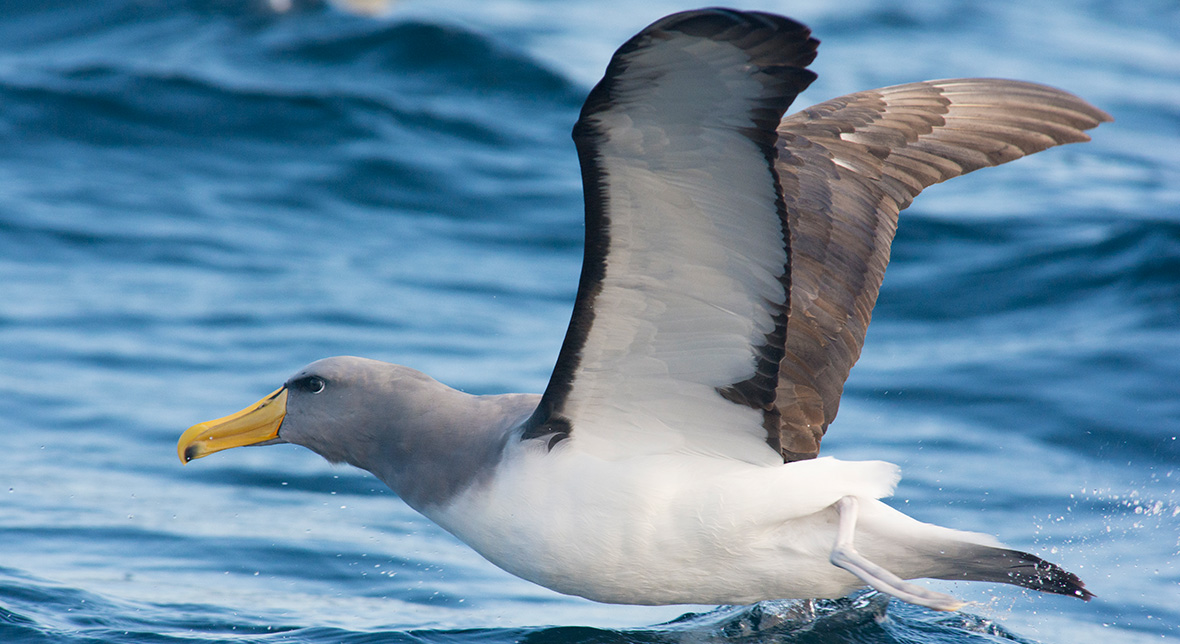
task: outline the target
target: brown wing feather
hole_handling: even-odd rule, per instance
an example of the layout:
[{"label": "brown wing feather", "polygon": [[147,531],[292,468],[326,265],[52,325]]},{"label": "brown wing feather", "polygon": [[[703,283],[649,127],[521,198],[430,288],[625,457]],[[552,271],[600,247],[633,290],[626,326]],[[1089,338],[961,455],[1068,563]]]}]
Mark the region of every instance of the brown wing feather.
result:
[{"label": "brown wing feather", "polygon": [[1084,131],[1110,119],[1108,115],[1069,93],[1041,85],[1000,79],[957,79],[907,84],[843,96],[784,118],[779,125],[777,169],[788,212],[791,235],[791,307],[775,403],[781,415],[779,442],[785,461],[815,458],[826,429],[836,415],[845,380],[859,356],[887,263],[899,213],[926,187],[983,167],[998,165],[1057,145],[1090,140]]}]

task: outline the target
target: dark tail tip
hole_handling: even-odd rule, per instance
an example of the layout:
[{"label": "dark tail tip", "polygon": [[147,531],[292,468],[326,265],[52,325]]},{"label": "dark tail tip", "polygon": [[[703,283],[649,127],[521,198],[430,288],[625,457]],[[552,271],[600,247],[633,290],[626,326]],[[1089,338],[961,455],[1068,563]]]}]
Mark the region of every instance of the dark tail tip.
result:
[{"label": "dark tail tip", "polygon": [[1055,564],[1028,553],[1008,549],[978,546],[966,557],[959,558],[959,573],[942,578],[1007,583],[1043,592],[1077,597],[1088,602],[1095,595],[1085,588],[1084,582],[1075,574],[1067,571]]},{"label": "dark tail tip", "polygon": [[1034,555],[1014,550],[1003,550],[1010,563],[1008,570],[1009,583],[1044,592],[1072,596],[1088,601],[1096,595],[1085,588],[1084,582],[1075,574],[1067,571],[1055,564],[1044,560]]}]

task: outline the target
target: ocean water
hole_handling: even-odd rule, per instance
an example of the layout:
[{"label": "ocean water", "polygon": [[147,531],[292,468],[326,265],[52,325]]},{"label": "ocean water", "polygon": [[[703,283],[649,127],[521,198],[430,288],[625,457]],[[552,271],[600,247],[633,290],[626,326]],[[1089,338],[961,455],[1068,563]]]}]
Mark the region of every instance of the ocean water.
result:
[{"label": "ocean water", "polygon": [[0,642],[544,642],[1141,642],[1180,641],[1180,7],[1166,0],[1045,1],[867,0],[742,3],[805,20],[821,40],[817,82],[796,107],[860,89],[938,77],[1000,76],[1047,82],[1076,92],[1115,115],[1088,144],[1070,146],[931,188],[904,214],[875,319],[824,452],[844,458],[880,458],[901,464],[905,477],[892,503],[922,520],[990,533],[1078,572],[1099,597],[1088,603],[987,584],[930,584],[974,602],[961,614],[944,615],[866,594],[810,607],[786,602],[734,608],[608,606],[559,595],[502,573],[408,508],[373,478],[291,446],[234,450],[182,467],[174,443],[185,427],[251,404],[308,361],[348,353],[408,364],[471,393],[543,390],[567,324],[581,259],[581,186],[570,131],[583,98],[617,45],[660,15],[693,6],[674,1],[408,0],[383,8],[249,0],[96,0],[89,2],[0,1]]}]

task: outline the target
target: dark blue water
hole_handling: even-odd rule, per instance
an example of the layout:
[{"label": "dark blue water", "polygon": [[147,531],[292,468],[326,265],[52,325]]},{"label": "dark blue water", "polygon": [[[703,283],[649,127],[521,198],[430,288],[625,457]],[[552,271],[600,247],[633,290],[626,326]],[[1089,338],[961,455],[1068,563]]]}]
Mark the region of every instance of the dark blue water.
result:
[{"label": "dark blue water", "polygon": [[568,133],[585,93],[616,46],[655,17],[691,6],[676,2],[497,0],[400,3],[378,18],[300,2],[284,13],[254,1],[0,1],[0,641],[9,642],[720,642],[1155,642],[1180,638],[1180,9],[1164,0],[969,2],[926,0],[758,4],[807,21],[824,42],[804,105],[859,89],[935,77],[1007,75],[1073,89],[1116,116],[1089,144],[1061,149],[933,188],[905,213],[868,343],[824,448],[830,455],[896,461],[906,474],[894,503],[920,519],[993,534],[1078,572],[1099,597],[1091,603],[980,584],[932,584],[975,602],[964,614],[942,615],[869,596],[807,608],[786,603],[710,612],[710,607],[620,608],[557,595],[504,574],[411,511],[373,479],[290,446],[232,451],[181,468],[174,441],[185,427],[250,404],[311,359],[349,353],[408,364],[472,393],[542,390],[567,323],[581,258],[581,181]]}]

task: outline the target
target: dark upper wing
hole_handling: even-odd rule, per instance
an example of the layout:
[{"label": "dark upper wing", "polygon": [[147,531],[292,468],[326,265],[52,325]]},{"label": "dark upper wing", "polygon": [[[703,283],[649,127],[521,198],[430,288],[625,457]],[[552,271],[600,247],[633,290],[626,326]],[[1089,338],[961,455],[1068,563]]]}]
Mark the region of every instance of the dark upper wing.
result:
[{"label": "dark upper wing", "polygon": [[817,44],[805,27],[782,17],[759,13],[712,9],[670,15],[648,27],[617,50],[602,80],[589,95],[573,133],[582,167],[586,203],[586,251],[572,319],[551,381],[523,437],[546,437],[551,445],[569,436],[603,456],[688,450],[765,463],[782,462],[767,437],[778,435],[779,420],[774,400],[789,311],[789,240],[787,214],[774,171],[776,128],[787,106],[815,77],[804,68],[814,57]]},{"label": "dark upper wing", "polygon": [[860,352],[889,256],[899,213],[926,187],[983,167],[997,165],[1061,144],[1090,140],[1084,132],[1111,117],[1071,94],[1041,85],[1000,79],[958,79],[907,84],[842,96],[784,118],[779,126],[777,168],[790,221],[792,274],[791,307],[776,399],[782,422],[779,440],[785,460],[815,457],[827,426],[835,418],[845,381]]}]

